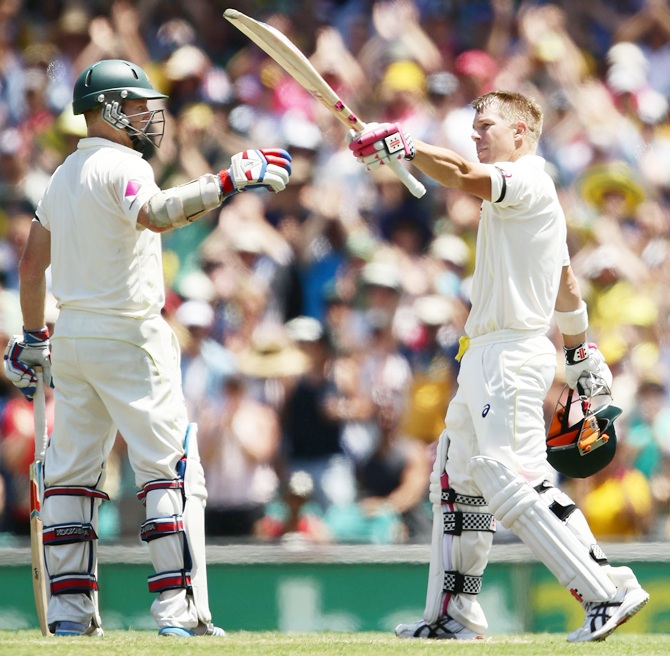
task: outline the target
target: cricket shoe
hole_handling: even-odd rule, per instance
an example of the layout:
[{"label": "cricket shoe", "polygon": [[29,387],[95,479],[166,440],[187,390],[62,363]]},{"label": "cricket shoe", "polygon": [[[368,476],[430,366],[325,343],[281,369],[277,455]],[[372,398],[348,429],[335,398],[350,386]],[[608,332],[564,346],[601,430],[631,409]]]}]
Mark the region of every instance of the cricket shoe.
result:
[{"label": "cricket shoe", "polygon": [[448,639],[473,640],[482,640],[483,636],[466,628],[456,620],[447,615],[442,617],[435,624],[428,624],[423,620],[410,624],[400,624],[396,627],[395,632],[396,636],[403,638]]},{"label": "cricket shoe", "polygon": [[640,587],[629,588],[620,587],[613,600],[602,602],[588,602],[584,604],[586,614],[583,626],[568,635],[566,639],[570,642],[601,641],[608,637],[616,628],[626,622],[644,607],[649,599],[649,594]]},{"label": "cricket shoe", "polygon": [[225,632],[222,628],[215,626],[211,623],[201,623],[193,629],[189,629],[181,627],[171,626],[163,627],[158,631],[159,636],[177,637],[184,638],[188,638],[200,636],[225,637]]},{"label": "cricket shoe", "polygon": [[104,635],[103,629],[94,625],[91,621],[88,625],[72,621],[61,621],[50,625],[50,629],[55,636],[78,636],[101,637]]}]

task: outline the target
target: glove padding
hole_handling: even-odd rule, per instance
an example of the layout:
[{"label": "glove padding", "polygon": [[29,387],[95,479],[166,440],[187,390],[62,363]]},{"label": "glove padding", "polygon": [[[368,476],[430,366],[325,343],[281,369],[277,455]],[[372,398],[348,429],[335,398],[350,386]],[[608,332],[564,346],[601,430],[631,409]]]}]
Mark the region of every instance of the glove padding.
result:
[{"label": "glove padding", "polygon": [[583,343],[574,348],[563,347],[566,359],[566,384],[572,389],[590,396],[594,394],[603,384],[611,391],[613,377],[604,357],[595,344],[591,343]]},{"label": "glove padding", "polygon": [[408,132],[404,131],[399,123],[369,123],[362,132],[349,131],[347,137],[349,148],[360,163],[364,164],[369,171],[379,166],[388,165],[391,159],[405,159],[410,160],[414,158],[416,151],[412,137]]},{"label": "glove padding", "polygon": [[44,384],[54,388],[51,372],[51,360],[49,336],[49,330],[45,327],[37,331],[28,331],[24,329],[23,336],[15,335],[10,338],[4,356],[4,369],[7,377],[24,395],[29,401],[33,401],[37,383],[35,367],[42,367]]},{"label": "glove padding", "polygon": [[224,199],[243,190],[262,187],[274,192],[278,192],[284,190],[289,181],[291,170],[291,155],[284,149],[255,149],[241,152],[231,156],[231,166],[226,170],[219,173]]}]

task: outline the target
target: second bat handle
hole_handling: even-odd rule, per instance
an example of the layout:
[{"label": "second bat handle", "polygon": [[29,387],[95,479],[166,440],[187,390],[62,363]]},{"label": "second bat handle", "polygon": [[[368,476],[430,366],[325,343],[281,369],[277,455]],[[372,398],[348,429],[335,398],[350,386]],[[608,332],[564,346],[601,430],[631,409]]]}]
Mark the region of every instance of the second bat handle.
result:
[{"label": "second bat handle", "polygon": [[426,193],[426,189],[424,185],[415,178],[403,165],[400,160],[394,159],[390,159],[389,164],[394,173],[415,197],[420,198]]}]

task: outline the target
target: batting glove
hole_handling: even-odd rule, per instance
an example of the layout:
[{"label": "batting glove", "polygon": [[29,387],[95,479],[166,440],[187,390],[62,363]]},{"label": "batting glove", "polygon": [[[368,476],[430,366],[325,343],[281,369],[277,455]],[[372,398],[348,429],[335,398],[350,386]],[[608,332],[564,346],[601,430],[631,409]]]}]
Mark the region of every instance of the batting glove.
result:
[{"label": "batting glove", "polygon": [[606,386],[608,390],[612,387],[613,377],[604,357],[595,344],[591,343],[584,343],[572,348],[564,347],[566,362],[566,384],[572,389],[576,389],[581,393],[582,391],[589,396],[595,393],[598,387]]},{"label": "batting glove", "polygon": [[46,326],[40,330],[34,331],[23,330],[23,336],[15,335],[10,338],[4,356],[4,369],[7,377],[24,395],[31,402],[35,393],[37,381],[35,367],[42,367],[44,384],[53,387],[53,382],[51,372],[51,361],[49,335],[49,330]]},{"label": "batting glove", "polygon": [[369,123],[362,132],[349,131],[348,136],[349,148],[360,163],[364,164],[367,170],[371,170],[378,166],[388,165],[390,159],[403,159],[410,160],[415,157],[416,151],[412,137],[408,132],[404,131],[399,123]]},{"label": "batting glove", "polygon": [[274,192],[278,192],[284,190],[289,181],[291,170],[291,155],[283,149],[255,149],[241,152],[232,156],[230,169],[218,173],[223,191],[223,198],[225,199],[243,190],[262,187]]}]

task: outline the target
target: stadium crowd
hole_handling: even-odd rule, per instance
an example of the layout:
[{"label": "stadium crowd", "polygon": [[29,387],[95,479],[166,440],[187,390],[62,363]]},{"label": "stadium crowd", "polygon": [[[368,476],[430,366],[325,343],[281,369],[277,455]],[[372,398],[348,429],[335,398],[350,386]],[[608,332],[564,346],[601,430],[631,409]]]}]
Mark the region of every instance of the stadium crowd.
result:
[{"label": "stadium crowd", "polygon": [[[293,157],[292,181],[282,194],[255,192],[237,195],[204,220],[164,236],[165,314],[180,338],[185,392],[193,421],[197,421],[209,491],[207,527],[212,540],[244,540],[388,543],[429,540],[428,474],[459,366],[454,358],[465,319],[479,208],[476,199],[423,178],[429,192],[415,200],[391,173],[366,174],[347,151],[342,125],[221,16],[227,4],[213,0],[0,0],[0,342],[21,331],[16,270],[32,217],[49,176],[86,132],[70,106],[73,81],[86,66],[101,58],[125,58],[142,66],[155,86],[168,95],[166,137],[150,161],[163,189],[222,168],[232,154],[256,142],[289,149]],[[414,136],[477,159],[471,139],[472,98],[497,87],[535,96],[546,113],[539,153],[547,160],[569,222],[569,251],[590,311],[589,337],[598,344],[614,373],[613,400],[625,411],[617,423],[618,452],[614,461],[596,476],[567,482],[599,539],[662,540],[670,539],[670,93],[670,8],[665,0],[522,2],[511,0],[282,0],[238,0],[235,8],[275,25],[297,43],[332,86],[365,119],[400,121]],[[9,542],[28,534],[28,467],[33,458],[32,407],[4,377],[0,381],[0,536]],[[142,515],[119,438],[106,487],[113,501],[101,508],[101,537],[135,539]],[[558,334],[559,372],[545,409],[549,421],[562,386],[562,351]],[[59,312],[53,302],[48,319],[52,324]]]}]

